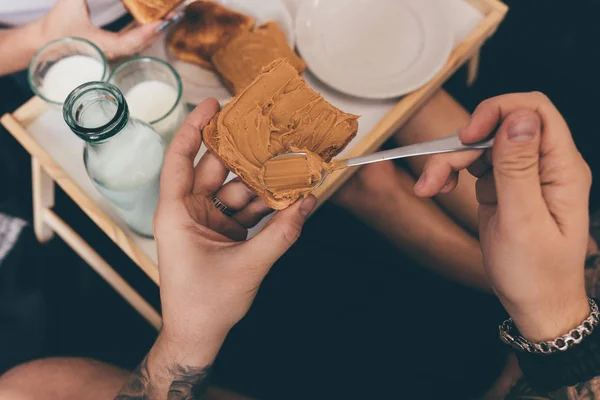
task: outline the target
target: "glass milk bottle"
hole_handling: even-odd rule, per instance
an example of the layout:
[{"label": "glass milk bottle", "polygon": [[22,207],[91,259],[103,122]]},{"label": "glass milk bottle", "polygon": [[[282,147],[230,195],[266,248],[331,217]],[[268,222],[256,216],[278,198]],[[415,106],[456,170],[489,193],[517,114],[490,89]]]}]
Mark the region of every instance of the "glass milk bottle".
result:
[{"label": "glass milk bottle", "polygon": [[63,117],[72,131],[86,142],[84,150],[84,163],[89,176],[99,192],[109,200],[129,226],[140,235],[152,237],[152,220],[158,202],[159,180],[164,154],[164,145],[160,136],[147,124],[129,117],[128,105],[119,89],[113,85],[102,82],[90,82],[78,87],[68,96],[63,108]]},{"label": "glass milk bottle", "polygon": [[184,121],[186,114],[185,105],[182,99],[183,89],[181,78],[175,69],[169,64],[159,59],[151,57],[138,57],[130,60],[122,64],[113,71],[109,81],[120,89],[126,98],[132,117],[148,123],[160,134],[167,145]]}]

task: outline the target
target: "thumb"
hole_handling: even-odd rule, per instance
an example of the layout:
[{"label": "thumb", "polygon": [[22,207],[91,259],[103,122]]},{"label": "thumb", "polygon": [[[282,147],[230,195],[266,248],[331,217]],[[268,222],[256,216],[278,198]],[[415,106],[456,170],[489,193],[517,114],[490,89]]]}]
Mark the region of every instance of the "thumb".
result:
[{"label": "thumb", "polygon": [[522,220],[523,217],[529,216],[536,212],[546,208],[542,193],[539,168],[541,136],[541,118],[535,111],[523,110],[509,114],[503,122],[496,135],[495,142],[492,152],[493,164],[493,171],[499,210],[505,218]]},{"label": "thumb", "polygon": [[299,237],[304,224],[308,216],[314,208],[317,201],[315,197],[311,195],[298,201],[286,209],[278,212],[274,216],[261,232],[249,241],[247,245],[254,249],[250,252],[255,263],[268,269],[294,244]]}]

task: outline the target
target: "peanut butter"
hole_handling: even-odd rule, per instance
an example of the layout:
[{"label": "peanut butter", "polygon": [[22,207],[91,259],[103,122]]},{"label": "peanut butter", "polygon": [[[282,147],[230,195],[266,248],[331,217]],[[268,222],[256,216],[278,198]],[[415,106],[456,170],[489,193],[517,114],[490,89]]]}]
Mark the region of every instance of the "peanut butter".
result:
[{"label": "peanut butter", "polygon": [[279,59],[267,66],[255,81],[225,106],[204,130],[205,142],[209,149],[220,157],[222,161],[259,195],[264,198],[269,206],[276,209],[283,209],[290,205],[306,192],[294,190],[276,190],[272,192],[265,189],[260,177],[262,169],[266,162],[278,155],[300,149],[311,152],[323,162],[328,162],[344,148],[356,134],[358,127],[357,116],[345,113],[329,104],[317,93],[308,87],[295,68],[286,59]]},{"label": "peanut butter", "polygon": [[240,93],[244,89],[261,73],[262,69],[275,60],[281,58],[287,58],[300,74],[304,72],[306,65],[288,44],[284,34],[279,28],[276,22],[269,22],[251,31],[242,33],[235,37],[213,55],[212,61],[216,70],[220,73],[225,83],[234,94]]},{"label": "peanut butter", "polygon": [[323,174],[323,170],[327,168],[327,164],[319,156],[312,152],[307,151],[300,154],[292,153],[289,155],[283,155],[268,161],[261,170],[260,181],[276,198],[284,198],[288,196],[300,196],[305,195],[311,191],[321,181]]}]

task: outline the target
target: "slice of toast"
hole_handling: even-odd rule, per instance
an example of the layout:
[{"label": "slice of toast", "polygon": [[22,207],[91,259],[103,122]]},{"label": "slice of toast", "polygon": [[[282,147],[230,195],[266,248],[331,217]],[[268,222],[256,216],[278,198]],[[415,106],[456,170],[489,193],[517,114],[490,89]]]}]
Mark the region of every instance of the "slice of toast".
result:
[{"label": "slice of toast", "polygon": [[174,30],[169,40],[169,49],[176,57],[184,61],[196,64],[208,69],[212,69],[211,58],[216,51],[223,47],[233,38],[244,32],[249,32],[254,26],[255,22],[253,18],[229,9],[215,2],[207,1],[196,1],[186,8],[184,17]]},{"label": "slice of toast", "polygon": [[275,60],[281,58],[286,58],[301,75],[307,67],[303,61],[288,44],[285,35],[279,28],[276,22],[269,22],[252,31],[241,34],[233,39],[225,46],[216,52],[212,58],[213,65],[220,74],[225,84],[233,94],[238,94],[243,90],[260,74],[262,69]]},{"label": "slice of toast", "polygon": [[150,23],[158,20],[167,15],[170,11],[184,1],[182,0],[122,0],[123,3],[132,15],[136,21],[142,24]]},{"label": "slice of toast", "polygon": [[341,152],[356,135],[358,128],[357,116],[345,113],[325,101],[321,95],[310,88],[287,59],[279,59],[266,66],[258,77],[219,112],[203,130],[204,143],[213,154],[217,155],[228,168],[240,177],[247,186],[264,199],[269,207],[279,210],[287,208],[303,194],[273,193],[265,189],[260,181],[261,170],[266,162],[277,155],[295,150],[309,150],[321,157],[326,162],[330,162],[332,158]]}]

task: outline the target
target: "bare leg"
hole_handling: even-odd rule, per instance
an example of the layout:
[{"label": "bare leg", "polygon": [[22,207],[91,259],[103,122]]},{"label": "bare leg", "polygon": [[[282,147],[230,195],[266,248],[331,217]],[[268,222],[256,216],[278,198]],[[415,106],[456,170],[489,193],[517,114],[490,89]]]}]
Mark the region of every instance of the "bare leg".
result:
[{"label": "bare leg", "polygon": [[[435,139],[455,134],[457,130],[468,123],[470,119],[470,114],[444,90],[440,90],[412,119],[408,121],[398,133],[394,136],[394,140],[400,145],[406,145]],[[450,215],[472,233],[476,233],[478,229],[477,222],[477,211],[478,205],[475,192],[475,185],[476,179],[464,170],[460,174],[458,187],[451,193],[438,196],[436,199],[442,207],[448,211]],[[406,160],[416,176],[420,176],[427,157],[414,157]]]},{"label": "bare leg", "polygon": [[[0,377],[0,400],[32,400],[36,399],[53,400],[113,400],[128,378],[130,372],[95,360],[72,358],[50,358],[26,363],[15,368]],[[207,394],[207,400],[249,400],[251,399],[219,388],[211,387]]]},{"label": "bare leg", "polygon": [[30,362],[19,366],[0,376],[0,400],[31,400],[36,399],[59,400],[69,400],[73,399],[106,400],[113,399],[129,376],[129,372],[95,360],[68,358],[52,358]]},{"label": "bare leg", "polygon": [[[475,179],[467,173],[461,174],[458,187],[453,193],[441,196],[437,199],[442,207],[449,211],[450,217],[433,200],[417,198],[413,193],[414,180],[410,174],[391,163],[365,166],[334,196],[334,201],[380,232],[399,248],[409,254],[425,268],[432,269],[462,283],[486,290],[490,289],[483,266],[479,243],[470,232],[477,232],[477,204],[475,192]],[[451,134],[469,121],[469,114],[442,89],[395,136],[395,140],[402,145],[443,137]],[[426,157],[409,159],[409,166],[418,175],[422,172]],[[467,230],[463,229],[457,222],[463,225]]]},{"label": "bare leg", "polygon": [[464,284],[489,291],[489,284],[483,267],[481,250],[478,241],[448,217],[433,200],[417,198],[413,192],[414,178],[406,171],[389,162],[366,165],[335,195],[334,201],[378,231],[397,247],[423,266]]}]

